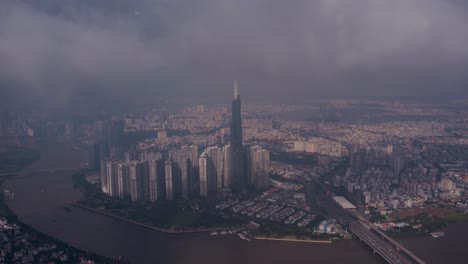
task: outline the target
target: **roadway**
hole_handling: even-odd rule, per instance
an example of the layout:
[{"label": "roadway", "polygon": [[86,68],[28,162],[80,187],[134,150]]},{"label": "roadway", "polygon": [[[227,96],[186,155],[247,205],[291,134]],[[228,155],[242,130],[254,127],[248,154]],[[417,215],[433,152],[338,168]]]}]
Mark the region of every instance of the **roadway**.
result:
[{"label": "roadway", "polygon": [[378,254],[385,260],[389,263],[402,264],[412,264],[412,262],[406,258],[399,252],[390,245],[384,240],[379,237],[370,231],[370,229],[359,222],[354,222],[349,225],[349,230],[355,235],[362,241],[374,250],[374,252]]},{"label": "roadway", "polygon": [[397,250],[402,251],[406,254],[417,263],[421,264],[425,263],[424,262],[411,252],[393,239],[384,233],[377,227],[372,223],[370,222],[356,210],[351,210],[350,213],[356,217],[360,221],[368,226],[383,239],[390,243],[391,244],[396,247]]},{"label": "roadway", "polygon": [[378,254],[387,262],[391,264],[411,264],[413,263],[424,264],[424,262],[400,244],[389,237],[378,229],[356,210],[348,210],[341,207],[329,196],[325,195],[325,192],[330,193],[327,187],[317,181],[315,183],[319,184],[324,192],[318,197],[318,201],[319,207],[326,211],[329,215],[337,220],[357,237],[371,248],[374,252]]}]

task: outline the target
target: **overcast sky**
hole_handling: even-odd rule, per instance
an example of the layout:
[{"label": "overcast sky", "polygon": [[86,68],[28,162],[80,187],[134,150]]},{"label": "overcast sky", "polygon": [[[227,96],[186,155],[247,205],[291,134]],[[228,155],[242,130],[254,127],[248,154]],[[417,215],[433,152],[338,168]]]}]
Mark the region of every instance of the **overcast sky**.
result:
[{"label": "overcast sky", "polygon": [[398,96],[468,96],[468,2],[452,0],[252,0],[8,0],[1,0],[0,8],[0,96],[14,104],[46,103],[58,108],[82,105],[149,102],[163,95],[198,96],[204,98],[221,98],[231,96],[233,79],[238,79],[241,95],[251,101],[259,99],[297,99],[333,97]]}]

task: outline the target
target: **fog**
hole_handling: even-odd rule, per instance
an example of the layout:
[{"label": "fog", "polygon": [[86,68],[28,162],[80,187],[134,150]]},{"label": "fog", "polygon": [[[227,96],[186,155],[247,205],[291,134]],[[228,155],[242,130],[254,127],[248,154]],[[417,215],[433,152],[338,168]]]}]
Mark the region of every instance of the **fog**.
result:
[{"label": "fog", "polygon": [[278,101],[336,97],[340,98],[378,96],[441,96],[468,97],[468,4],[463,1],[447,0],[296,0],[292,1],[274,0],[131,0],[80,0],[61,1],[57,0],[23,1],[3,0],[0,4],[0,94],[2,102],[18,106],[43,105],[62,110],[76,110],[84,107],[136,105],[150,103],[167,96],[190,97],[208,100],[230,99],[233,79],[238,79],[241,95],[251,101],[260,100]]}]

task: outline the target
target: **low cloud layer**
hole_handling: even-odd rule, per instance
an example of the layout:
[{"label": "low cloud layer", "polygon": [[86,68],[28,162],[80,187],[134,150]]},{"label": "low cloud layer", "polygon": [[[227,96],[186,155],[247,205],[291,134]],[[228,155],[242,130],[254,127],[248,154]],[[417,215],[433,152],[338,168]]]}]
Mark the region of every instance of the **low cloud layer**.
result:
[{"label": "low cloud layer", "polygon": [[238,79],[243,96],[254,100],[264,98],[275,100],[282,98],[295,99],[331,97],[392,96],[468,96],[468,3],[452,0],[319,0],[315,1],[247,0],[175,0],[144,0],[130,1],[118,0],[22,1],[4,0],[0,5],[0,95],[8,101],[26,105],[33,103],[65,108],[103,104],[114,105],[146,103],[165,95],[217,98],[230,95],[232,79]]}]

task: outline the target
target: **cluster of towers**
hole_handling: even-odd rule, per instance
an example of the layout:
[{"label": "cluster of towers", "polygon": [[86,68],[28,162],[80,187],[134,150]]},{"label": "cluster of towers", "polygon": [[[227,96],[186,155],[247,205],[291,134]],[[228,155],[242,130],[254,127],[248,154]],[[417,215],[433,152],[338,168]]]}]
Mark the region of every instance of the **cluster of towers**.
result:
[{"label": "cluster of towers", "polygon": [[96,122],[94,130],[96,131],[97,142],[91,145],[88,152],[88,168],[92,171],[99,171],[105,165],[102,160],[111,159],[119,159],[123,157],[125,148],[124,147],[124,125],[123,120],[112,120],[104,121],[100,120]]},{"label": "cluster of towers", "polygon": [[178,197],[188,199],[190,195],[195,193],[198,188],[198,147],[194,145],[190,147],[186,147],[180,150],[165,152],[125,152],[125,161],[115,160],[102,161],[106,164],[101,169],[101,184],[103,192],[111,196],[117,196],[121,198],[128,198],[134,201],[155,201],[161,199],[172,200]]},{"label": "cluster of towers", "polygon": [[[258,146],[247,146],[242,148],[242,163],[244,167],[242,171],[238,176],[244,177],[240,180],[232,173],[239,170],[233,169],[232,149],[232,145],[227,145],[223,147],[208,147],[200,156],[199,160],[200,196],[207,196],[212,193],[228,188],[236,192],[245,192],[248,187],[252,189],[261,190],[269,187],[269,152]],[[246,184],[240,188],[239,182]]]},{"label": "cluster of towers", "polygon": [[[208,196],[224,190],[231,190],[236,193],[243,194],[249,189],[263,190],[269,186],[269,152],[258,146],[244,146],[242,139],[242,128],[241,103],[236,84],[234,82],[234,99],[232,103],[232,116],[230,128],[230,145],[208,147],[200,153],[197,145],[187,146],[174,150],[153,152],[147,151],[126,152],[122,155],[105,155],[103,159],[99,153],[107,153],[102,144],[93,144],[90,150],[90,169],[100,170],[102,190],[110,196],[117,196],[121,198],[128,198],[134,201],[155,201],[161,199],[172,200],[178,198],[188,199],[192,196]],[[117,133],[109,133],[111,139],[117,137],[113,135]]]}]

